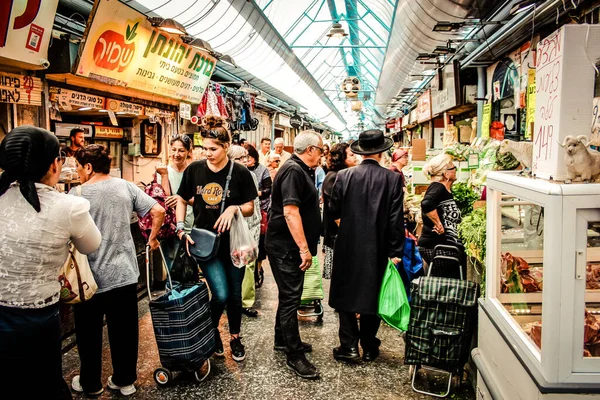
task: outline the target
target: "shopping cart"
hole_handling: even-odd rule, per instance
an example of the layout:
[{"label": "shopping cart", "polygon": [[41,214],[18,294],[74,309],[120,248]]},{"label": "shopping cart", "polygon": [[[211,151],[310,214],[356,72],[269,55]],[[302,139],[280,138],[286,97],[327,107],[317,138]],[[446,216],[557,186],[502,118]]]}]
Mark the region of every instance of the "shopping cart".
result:
[{"label": "shopping cart", "polygon": [[[414,280],[411,286],[411,312],[409,325],[405,338],[405,363],[410,365],[411,384],[414,391],[436,397],[445,397],[450,393],[454,374],[457,386],[462,383],[463,369],[468,358],[476,317],[479,289],[476,283],[464,280],[463,267],[458,257],[440,254],[451,250],[444,246],[443,251],[434,251],[434,257],[428,270],[428,275]],[[447,374],[447,386],[445,393],[428,392],[415,386],[416,375],[420,369]],[[433,276],[432,271],[443,271],[447,275],[450,267],[459,269],[459,279]],[[460,252],[456,249],[456,255]]]},{"label": "shopping cart", "polygon": [[[150,311],[161,364],[154,372],[154,379],[158,385],[164,386],[170,383],[173,377],[172,372],[181,371],[192,372],[197,381],[201,382],[208,377],[211,367],[209,358],[215,351],[215,330],[212,323],[208,288],[202,280],[189,285],[173,284],[169,270],[167,268],[167,289],[165,293],[155,298],[152,297],[149,280],[147,284]],[[150,247],[146,246],[146,270],[149,275],[149,259]],[[200,372],[205,363],[207,364],[205,373]],[[161,256],[164,263],[164,254],[159,246]]]},{"label": "shopping cart", "polygon": [[322,283],[322,277],[318,257],[314,256],[312,262],[312,266],[305,271],[304,282],[300,308],[297,311],[298,316],[303,317],[317,317],[317,322],[322,324],[324,311],[321,301],[324,299],[324,293]]}]

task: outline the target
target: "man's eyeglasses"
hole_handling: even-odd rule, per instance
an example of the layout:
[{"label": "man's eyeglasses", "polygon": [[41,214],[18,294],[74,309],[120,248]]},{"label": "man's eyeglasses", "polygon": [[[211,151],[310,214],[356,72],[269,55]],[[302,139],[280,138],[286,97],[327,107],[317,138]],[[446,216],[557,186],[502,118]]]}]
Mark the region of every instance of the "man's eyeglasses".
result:
[{"label": "man's eyeglasses", "polygon": [[322,154],[324,153],[324,149],[320,147],[316,146],[310,146],[317,149],[321,152],[319,153]]}]

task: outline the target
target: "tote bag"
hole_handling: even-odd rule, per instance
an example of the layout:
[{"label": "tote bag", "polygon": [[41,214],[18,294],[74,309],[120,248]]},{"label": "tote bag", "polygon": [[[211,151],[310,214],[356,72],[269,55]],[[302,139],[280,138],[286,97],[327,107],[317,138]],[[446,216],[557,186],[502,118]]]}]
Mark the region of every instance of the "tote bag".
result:
[{"label": "tote bag", "polygon": [[61,272],[58,279],[61,285],[60,294],[60,301],[66,304],[76,304],[87,301],[94,295],[98,288],[92,273],[87,257],[76,250],[71,243],[67,260],[61,268]]}]

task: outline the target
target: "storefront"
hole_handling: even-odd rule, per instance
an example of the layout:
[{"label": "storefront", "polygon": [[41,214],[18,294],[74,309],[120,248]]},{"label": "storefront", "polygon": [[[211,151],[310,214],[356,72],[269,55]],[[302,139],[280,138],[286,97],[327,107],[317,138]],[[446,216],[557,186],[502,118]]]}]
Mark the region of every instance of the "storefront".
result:
[{"label": "storefront", "polygon": [[[52,33],[52,24],[59,0],[50,0],[41,2],[37,10],[21,15],[27,1],[17,0],[7,4],[0,16],[5,21],[0,21],[0,26],[6,27],[0,30],[0,142],[11,129],[21,125],[47,126],[44,104],[43,81],[36,75],[36,71],[42,70],[48,67],[48,47]],[[18,24],[14,21],[19,17]]]}]

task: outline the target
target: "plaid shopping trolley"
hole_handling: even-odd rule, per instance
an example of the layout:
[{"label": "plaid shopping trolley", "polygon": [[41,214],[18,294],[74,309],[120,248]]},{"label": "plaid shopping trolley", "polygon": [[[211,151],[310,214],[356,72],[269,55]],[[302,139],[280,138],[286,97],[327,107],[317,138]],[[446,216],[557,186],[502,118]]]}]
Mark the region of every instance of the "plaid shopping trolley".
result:
[{"label": "plaid shopping trolley", "polygon": [[[463,366],[467,362],[474,328],[476,320],[477,302],[479,295],[479,289],[478,284],[463,279],[462,269],[458,262],[460,279],[430,276],[436,261],[435,257],[429,269],[429,275],[413,281],[411,289],[411,312],[409,324],[405,339],[405,364],[415,365],[412,369],[412,386],[415,391],[438,397],[444,397],[449,394],[452,381],[452,373],[457,374],[462,379]],[[440,394],[418,390],[415,386],[415,378],[420,367],[437,371],[441,370],[448,372],[448,385],[446,394]],[[439,256],[447,262],[447,256]]]},{"label": "plaid shopping trolley", "polygon": [[[167,268],[168,285],[167,292],[153,299],[148,285],[148,292],[150,300],[149,305],[161,366],[154,371],[154,378],[157,383],[162,386],[169,384],[172,380],[172,372],[177,371],[193,372],[197,381],[202,382],[210,372],[210,362],[209,358],[215,351],[215,332],[212,322],[208,286],[202,281],[189,285],[184,286],[177,284],[173,285],[170,274]],[[206,373],[199,372],[206,362]],[[149,270],[148,256],[146,263]]]}]

